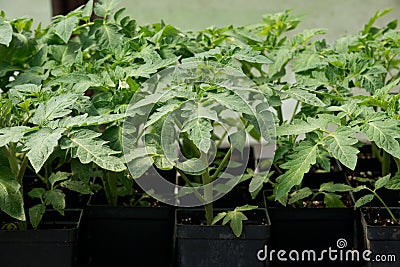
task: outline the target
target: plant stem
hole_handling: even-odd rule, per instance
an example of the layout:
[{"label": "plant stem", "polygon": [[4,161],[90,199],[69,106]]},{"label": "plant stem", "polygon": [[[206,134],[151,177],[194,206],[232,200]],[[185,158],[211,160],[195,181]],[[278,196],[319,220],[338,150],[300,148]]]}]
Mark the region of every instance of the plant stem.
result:
[{"label": "plant stem", "polygon": [[18,174],[18,170],[19,170],[17,158],[16,153],[16,147],[14,143],[12,143],[9,145],[9,149],[7,155],[10,166],[12,172],[16,177]]},{"label": "plant stem", "polygon": [[292,115],[289,120],[289,123],[292,121],[296,114],[298,108],[300,104],[300,101],[296,101],[296,104],[294,109]]},{"label": "plant stem", "polygon": [[397,168],[397,172],[400,172],[400,159],[395,157],[393,157],[394,160],[396,164]]},{"label": "plant stem", "polygon": [[382,166],[382,177],[390,173],[390,158],[391,158],[390,154],[383,150],[382,152],[383,152],[381,164]]},{"label": "plant stem", "polygon": [[279,120],[279,121],[280,126],[283,122],[283,115],[282,106],[279,106],[277,109],[277,116]]},{"label": "plant stem", "polygon": [[118,197],[116,192],[117,182],[117,177],[115,173],[108,171],[107,170],[105,177],[104,181],[103,179],[105,193],[106,193],[107,200],[109,205],[115,206],[117,205],[117,201]]},{"label": "plant stem", "polygon": [[219,140],[216,146],[217,149],[220,147],[223,141],[227,135],[229,133],[226,131],[224,131],[223,135],[222,135],[220,139],[219,137]]},{"label": "plant stem", "polygon": [[211,225],[214,216],[213,213],[213,205],[212,200],[213,196],[212,195],[213,191],[212,180],[211,180],[209,175],[208,168],[207,169],[202,175],[202,180],[204,188],[204,200],[208,201],[209,203],[204,205],[205,211],[205,215],[207,223],[207,225]]},{"label": "plant stem", "polygon": [[373,141],[371,144],[372,152],[372,156],[378,158],[380,161],[379,157],[380,158],[379,148],[377,146]]},{"label": "plant stem", "polygon": [[381,175],[384,176],[390,173],[390,163],[391,155],[384,150],[379,148],[375,143],[371,143],[372,147],[373,156],[374,156],[378,159],[381,164]]},{"label": "plant stem", "polygon": [[203,202],[204,200],[203,198],[199,193],[194,187],[188,178],[184,173],[184,172],[177,168],[176,169],[183,179],[189,186],[193,188],[193,191],[195,195],[199,200]]},{"label": "plant stem", "polygon": [[20,167],[16,177],[17,182],[21,185],[20,190],[22,195],[23,193],[23,179],[26,169],[28,165],[28,159],[26,155],[26,153],[23,158],[23,160]]},{"label": "plant stem", "polygon": [[399,222],[396,218],[394,214],[393,214],[391,210],[386,204],[383,200],[375,191],[371,190],[369,191],[372,191],[376,198],[383,204],[385,208],[388,212],[389,214],[396,224],[399,224]]},{"label": "plant stem", "polygon": [[219,174],[221,173],[221,172],[226,166],[229,161],[231,155],[232,149],[232,147],[230,147],[228,151],[225,155],[221,163],[218,167],[214,174],[211,177],[211,182],[217,179]]}]

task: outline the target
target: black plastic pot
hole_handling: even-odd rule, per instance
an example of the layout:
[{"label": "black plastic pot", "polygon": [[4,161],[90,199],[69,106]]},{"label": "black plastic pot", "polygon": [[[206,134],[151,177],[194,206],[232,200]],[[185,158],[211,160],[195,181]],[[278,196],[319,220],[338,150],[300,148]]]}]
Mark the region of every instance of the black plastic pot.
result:
[{"label": "black plastic pot", "polygon": [[[204,218],[204,211],[201,209],[193,209],[189,210],[176,210],[175,233],[175,241],[176,267],[218,267],[222,266],[237,267],[241,266],[245,267],[250,266],[254,267],[267,265],[267,261],[259,260],[257,256],[258,251],[263,250],[269,239],[270,233],[270,221],[266,209],[259,209],[247,212],[246,215],[251,223],[244,223],[242,235],[239,238],[235,237],[229,226],[214,225],[214,226],[182,224],[180,221],[188,219],[200,218]],[[255,223],[256,218],[259,222]],[[215,212],[220,212],[220,209]]]},{"label": "black plastic pot", "polygon": [[82,214],[82,210],[65,210],[65,216],[60,215],[57,211],[49,210],[44,215],[42,222],[37,230],[27,229],[29,230],[0,230],[0,266],[5,267],[40,267],[44,266],[61,267],[72,267],[79,266],[79,232],[80,222]]},{"label": "black plastic pot", "polygon": [[[274,206],[266,201],[266,203],[271,220],[271,236],[270,249],[276,251],[283,250],[289,253],[292,249],[301,252],[307,250],[312,250],[316,252],[316,258],[318,259],[322,250],[327,250],[330,248],[337,249],[337,244],[338,240],[346,240],[346,245],[345,249],[350,249],[358,247],[356,230],[356,211],[352,208],[295,208]],[[306,259],[305,261],[293,261],[289,259],[285,262],[277,259],[271,261],[271,266],[323,266],[360,266],[360,262],[347,262],[343,265],[338,265],[338,262],[331,261],[326,255],[322,261],[314,261]],[[264,191],[264,194],[270,195],[272,191]]]},{"label": "black plastic pot", "polygon": [[172,251],[173,234],[174,208],[169,206],[157,207],[131,207],[98,205],[89,205],[87,209],[85,217],[86,233],[84,245],[86,257],[84,266],[93,266],[97,267],[106,266],[152,266],[167,267],[171,266],[173,250]]},{"label": "black plastic pot", "polygon": [[[372,260],[368,262],[367,266],[376,267],[398,267],[400,259],[400,225],[390,226],[385,226],[371,225],[368,221],[374,221],[378,216],[382,218],[390,218],[388,212],[383,208],[361,208],[361,221],[363,226],[366,249],[370,250],[373,253],[368,257]],[[400,208],[390,208],[397,218],[400,218]]]}]

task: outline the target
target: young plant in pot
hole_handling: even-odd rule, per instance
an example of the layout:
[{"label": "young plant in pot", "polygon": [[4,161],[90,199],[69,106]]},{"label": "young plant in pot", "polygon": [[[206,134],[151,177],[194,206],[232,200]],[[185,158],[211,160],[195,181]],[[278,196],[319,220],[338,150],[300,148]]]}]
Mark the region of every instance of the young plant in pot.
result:
[{"label": "young plant in pot", "polygon": [[[333,176],[328,176],[333,180],[322,179],[318,180],[319,176],[313,176],[314,181],[305,181],[305,175],[313,169],[321,169],[328,173],[331,171],[330,164],[332,158],[338,160],[350,168],[354,168],[357,157],[357,149],[351,145],[357,144],[357,139],[353,137],[354,132],[349,127],[341,125],[340,120],[329,114],[319,114],[315,118],[309,117],[305,120],[295,120],[290,124],[285,124],[277,127],[278,143],[278,152],[281,138],[285,147],[291,139],[293,143],[284,154],[276,154],[277,158],[282,156],[287,161],[280,164],[281,160],[275,161],[279,168],[276,172],[283,171],[280,175],[268,178],[268,182],[274,188],[263,192],[266,200],[266,205],[271,215],[271,245],[273,249],[284,249],[288,251],[292,249],[303,250],[315,250],[315,257],[319,258],[321,251],[335,245],[338,240],[346,239],[348,249],[357,248],[355,222],[356,214],[353,208],[354,200],[350,193],[351,187],[345,183],[344,172],[338,172]],[[337,264],[326,257],[320,260],[325,264]],[[316,263],[306,259],[302,264],[309,266]],[[357,266],[358,262],[347,262],[346,264]],[[298,140],[299,134],[304,134],[304,139]],[[273,263],[284,266],[288,264],[284,262]],[[304,109],[300,113],[307,114]],[[303,205],[293,205],[299,203]],[[290,139],[286,138],[288,134]]]},{"label": "young plant in pot", "polygon": [[[379,163],[377,172],[369,168],[350,174],[351,180],[356,198],[356,207],[366,207],[361,209],[361,222],[366,248],[372,252],[368,266],[397,266],[393,261],[393,257],[400,258],[398,231],[399,233],[399,215],[398,208],[400,199],[399,192],[400,148],[399,137],[398,96],[396,92],[399,83],[398,74],[394,76],[389,72],[382,75],[389,76],[388,83],[378,89],[372,91],[369,95],[356,97],[355,103],[352,108],[348,109],[351,105],[345,105],[347,112],[351,117],[350,125],[361,128],[361,132],[365,133],[367,141],[371,144]],[[378,255],[388,255],[385,262],[374,262]],[[393,31],[383,43],[391,43]],[[388,66],[388,70],[393,70],[393,67]],[[367,178],[363,177],[368,174]]]},{"label": "young plant in pot", "polygon": [[[247,205],[230,210],[215,210],[212,202],[222,197],[241,181],[247,164],[247,156],[244,148],[250,139],[245,132],[250,132],[260,140],[263,139],[273,145],[273,131],[274,123],[266,102],[254,85],[240,70],[217,64],[198,61],[175,66],[160,72],[147,81],[134,97],[127,111],[123,134],[124,152],[128,167],[137,183],[154,198],[171,205],[186,207],[203,206],[204,209],[177,209],[175,220],[175,249],[177,266],[218,266],[222,264],[264,266],[264,262],[259,261],[255,255],[265,244],[269,236],[269,220],[266,210]],[[178,172],[177,181],[168,181],[159,175],[158,171],[173,169]],[[220,150],[221,139],[225,135],[224,131],[228,137],[229,144],[227,148]],[[233,163],[232,158],[240,159]]]},{"label": "young plant in pot", "polygon": [[[376,180],[371,188],[365,185],[360,185],[354,188],[353,191],[359,193],[360,191],[364,193],[357,201],[355,207],[361,207],[361,222],[363,229],[366,248],[371,252],[368,258],[368,266],[384,266],[391,267],[397,266],[396,262],[400,255],[400,240],[398,236],[400,229],[400,210],[397,204],[393,207],[388,205],[384,200],[379,190],[383,188],[398,191],[399,187],[400,177],[398,173],[393,177],[389,174]],[[377,207],[377,205],[368,204],[375,199],[380,203],[382,207]]]},{"label": "young plant in pot", "polygon": [[[362,220],[366,245],[375,253],[389,253],[391,249],[398,255],[396,240],[391,234],[399,230],[394,227],[380,227],[375,224],[383,217],[390,221],[395,222],[398,218],[397,212],[390,212],[391,207],[397,207],[399,203],[398,181],[399,161],[400,154],[398,112],[399,57],[397,52],[399,45],[397,41],[400,32],[396,29],[397,21],[393,21],[380,28],[372,26],[376,20],[389,11],[377,12],[377,13],[357,36],[349,36],[342,40],[340,56],[343,60],[338,63],[347,69],[348,75],[344,76],[337,76],[337,80],[344,82],[350,80],[353,84],[361,89],[362,94],[358,95],[359,89],[341,105],[329,107],[342,120],[346,120],[348,126],[355,130],[367,143],[371,144],[373,153],[377,160],[378,171],[373,170],[373,164],[366,166],[354,173],[349,172],[356,199],[356,207],[366,205],[372,208],[362,209]],[[376,266],[396,266],[391,263],[373,263],[368,264],[379,264]],[[349,45],[343,45],[345,40],[352,40]],[[380,238],[375,234],[380,233]],[[382,233],[388,231],[387,235]]]},{"label": "young plant in pot", "polygon": [[[2,87],[0,108],[1,114],[0,144],[1,150],[1,182],[3,190],[1,203],[2,217],[1,246],[4,253],[1,261],[3,266],[16,266],[25,264],[32,266],[42,265],[44,257],[53,266],[76,266],[78,262],[78,231],[82,210],[73,211],[65,209],[77,195],[71,195],[70,189],[80,194],[90,194],[89,176],[79,175],[80,167],[90,163],[112,171],[122,171],[126,168],[122,160],[115,156],[116,152],[112,150],[103,137],[100,125],[106,125],[124,118],[119,114],[100,114],[81,88],[69,88],[56,79],[72,69],[82,67],[80,60],[74,61],[80,50],[77,43],[69,42],[72,32],[63,32],[60,25],[67,21],[77,26],[80,19],[86,20],[87,16],[82,13],[87,8],[79,10],[68,17],[60,17],[45,29],[37,28],[34,35],[31,29],[32,20],[20,19],[5,21],[2,14],[1,29],[6,33],[1,40],[0,48],[2,53],[1,82]],[[19,227],[18,231],[6,230]],[[19,251],[18,257],[14,251]]]}]

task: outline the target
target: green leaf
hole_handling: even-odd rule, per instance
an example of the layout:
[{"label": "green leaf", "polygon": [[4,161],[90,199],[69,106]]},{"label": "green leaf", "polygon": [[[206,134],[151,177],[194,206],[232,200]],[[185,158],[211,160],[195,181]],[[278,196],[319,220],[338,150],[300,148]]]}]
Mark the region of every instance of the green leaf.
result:
[{"label": "green leaf", "polygon": [[300,72],[308,70],[322,67],[328,64],[327,63],[327,62],[322,61],[319,55],[316,53],[312,51],[308,51],[300,54],[293,63],[292,65],[295,72]]},{"label": "green leaf", "polygon": [[320,128],[319,125],[315,124],[310,124],[310,123],[303,120],[294,120],[292,124],[284,124],[277,127],[276,128],[276,135],[278,136],[291,135],[298,135],[308,133]]},{"label": "green leaf", "polygon": [[122,171],[126,169],[123,160],[113,155],[120,153],[113,150],[106,146],[107,142],[97,137],[101,136],[101,134],[88,129],[72,130],[68,137],[63,137],[61,140],[61,149],[70,149],[72,158],[79,158],[82,164],[86,164],[91,162],[95,163],[102,168],[113,171],[117,172]]},{"label": "green leaf", "polygon": [[242,61],[253,63],[257,63],[264,64],[272,63],[272,61],[268,58],[260,53],[259,51],[255,51],[253,50],[249,47],[246,47],[234,53],[232,57]]},{"label": "green leaf", "polygon": [[241,212],[234,211],[236,212],[230,212],[230,226],[236,237],[238,237],[241,235],[243,227],[243,221],[249,219]]},{"label": "green leaf", "polygon": [[397,173],[396,175],[389,180],[385,186],[387,189],[394,190],[400,190],[400,173]]},{"label": "green leaf", "polygon": [[258,208],[258,206],[250,205],[242,205],[244,206],[236,207],[234,211],[241,212],[253,210]]},{"label": "green leaf", "polygon": [[383,87],[376,90],[375,91],[374,96],[377,97],[384,97],[388,94],[399,84],[400,80],[400,79],[396,79]]},{"label": "green leaf", "polygon": [[213,218],[212,225],[214,225],[219,221],[224,218],[227,214],[226,212],[221,212],[219,213]]},{"label": "green leaf", "polygon": [[83,194],[93,194],[93,193],[88,183],[86,183],[82,181],[66,181],[61,183],[61,186],[78,193]]},{"label": "green leaf", "polygon": [[325,142],[332,156],[339,160],[341,163],[352,170],[355,168],[357,161],[357,155],[359,152],[359,150],[353,146],[359,141],[356,138],[352,137],[355,133],[355,132],[352,128],[344,126],[339,126],[334,132],[330,133],[328,137]]},{"label": "green leaf", "polygon": [[388,183],[390,179],[390,175],[390,174],[383,177],[378,179],[375,183],[375,190],[377,190],[386,186],[387,182]]},{"label": "green leaf", "polygon": [[8,47],[12,39],[13,30],[12,27],[9,22],[5,21],[0,15],[0,44],[4,45]]},{"label": "green leaf", "polygon": [[208,92],[208,96],[213,99],[215,100],[230,110],[243,113],[245,114],[254,115],[254,114],[249,105],[243,98],[234,92],[232,91],[227,90],[216,93]]},{"label": "green leaf", "polygon": [[331,193],[325,193],[324,196],[324,202],[326,206],[326,208],[341,208],[345,207],[345,206],[342,200],[341,201],[341,196],[337,194]]},{"label": "green leaf", "polygon": [[70,114],[72,106],[76,104],[78,97],[77,95],[69,94],[65,94],[63,95],[55,96],[51,98],[45,103],[41,103],[38,107],[34,115],[31,120],[33,124],[39,125],[43,125],[52,120],[58,118],[63,117]]},{"label": "green leaf", "polygon": [[71,16],[73,17],[64,17],[56,24],[55,29],[55,34],[58,36],[66,43],[68,42],[72,34],[73,30],[77,24],[79,20],[76,16]]},{"label": "green leaf", "polygon": [[24,135],[27,129],[28,131],[29,127],[21,126],[15,126],[13,127],[4,128],[0,129],[0,147],[3,147],[10,143],[16,143],[20,141]]},{"label": "green leaf", "polygon": [[269,73],[268,73],[270,77],[273,77],[282,71],[287,63],[292,57],[293,53],[290,49],[286,48],[282,48],[275,52],[277,54],[271,59],[275,62],[270,65],[269,66]]},{"label": "green leaf", "polygon": [[172,103],[174,104],[170,104],[164,105],[158,109],[157,110],[156,112],[152,113],[149,119],[144,127],[146,128],[155,123],[168,114],[180,107],[180,104]]},{"label": "green leaf", "polygon": [[374,194],[368,194],[364,196],[357,200],[354,206],[356,208],[362,207],[363,206],[368,203],[372,201],[374,197]]},{"label": "green leaf", "polygon": [[85,18],[89,19],[91,16],[93,12],[93,0],[89,0],[85,6],[82,11],[82,17]]},{"label": "green leaf", "polygon": [[291,96],[291,97],[303,103],[305,103],[314,106],[323,107],[327,105],[321,101],[316,95],[311,93],[304,90],[296,89],[292,88],[284,92],[288,94]]},{"label": "green leaf", "polygon": [[271,172],[263,172],[257,173],[253,175],[252,176],[249,186],[249,189],[248,189],[251,194],[252,198],[254,199],[261,190],[262,188],[263,190],[263,184],[269,181],[270,178],[273,173],[273,171]]},{"label": "green leaf", "polygon": [[386,68],[383,66],[378,65],[370,68],[366,71],[358,75],[357,78],[359,82],[359,86],[366,89],[369,92],[374,92],[375,90],[384,86],[385,78],[385,76],[387,72]]},{"label": "green leaf", "polygon": [[43,196],[46,191],[44,188],[33,188],[29,193],[28,191],[28,195],[32,198],[35,198],[42,199]]},{"label": "green leaf", "polygon": [[107,114],[99,116],[88,116],[88,114],[82,114],[84,115],[80,115],[71,117],[65,117],[61,119],[49,122],[47,126],[54,129],[57,128],[64,128],[69,129],[78,127],[89,126],[108,124],[112,122],[119,121],[125,118],[125,114]]},{"label": "green leaf", "polygon": [[364,35],[370,33],[372,26],[375,24],[376,20],[392,11],[394,9],[392,8],[387,8],[380,12],[378,11],[372,16],[368,22],[364,27],[363,32],[362,30],[362,35]]},{"label": "green leaf", "polygon": [[46,205],[50,205],[61,214],[64,215],[64,210],[66,205],[65,202],[65,195],[61,190],[57,189],[53,189],[45,192],[44,197]]},{"label": "green leaf", "polygon": [[202,151],[206,153],[207,153],[211,146],[211,132],[213,129],[213,127],[211,123],[208,119],[200,118],[199,118],[187,121],[186,122],[183,126],[181,131],[184,132],[188,132],[189,134],[189,139],[192,140],[195,145]]},{"label": "green leaf", "polygon": [[296,191],[290,195],[289,202],[287,203],[292,204],[293,204],[299,201],[300,200],[302,200],[313,194],[312,190],[310,188],[306,187]]},{"label": "green leaf", "polygon": [[133,56],[138,58],[142,58],[145,62],[145,64],[137,64],[129,68],[125,68],[126,72],[126,76],[135,77],[142,77],[149,78],[151,74],[155,73],[160,69],[176,63],[178,59],[177,57],[173,58],[162,59],[153,46],[147,46],[140,51],[134,54]]},{"label": "green leaf", "polygon": [[[66,67],[69,67],[77,63],[78,57],[77,59],[81,47],[79,43],[73,42],[71,42],[65,45],[54,45],[50,47],[50,52],[56,61],[57,60],[62,66]],[[75,83],[81,81],[76,79],[72,81]],[[69,76],[72,73],[68,73]],[[69,77],[72,78],[74,77]]]},{"label": "green leaf", "polygon": [[122,1],[120,0],[100,0],[96,2],[94,10],[95,14],[100,17],[105,17],[115,10],[115,9],[119,4]]},{"label": "green leaf", "polygon": [[0,174],[0,209],[4,212],[12,217],[22,221],[26,221],[24,209],[24,204],[23,197],[20,191],[20,185],[15,179],[11,179],[8,177],[4,177],[3,174]]},{"label": "green leaf", "polygon": [[27,137],[24,149],[22,150],[27,151],[26,157],[27,156],[36,172],[37,174],[54,150],[58,145],[58,141],[61,137],[65,129],[59,129],[53,130],[49,128],[41,128],[40,130],[29,135]]},{"label": "green leaf", "polygon": [[49,181],[52,187],[53,188],[56,182],[61,181],[67,180],[71,174],[66,172],[60,172],[60,171],[56,173],[52,173],[49,178]]},{"label": "green leaf", "polygon": [[122,39],[122,35],[118,33],[118,27],[112,24],[105,24],[100,21],[99,20],[99,24],[95,33],[95,37],[97,41],[99,46],[104,49],[116,49],[120,47]]},{"label": "green leaf", "polygon": [[293,187],[300,184],[303,178],[305,173],[309,171],[311,166],[315,164],[316,162],[318,147],[319,146],[308,141],[302,141],[295,149],[295,153],[289,156],[289,160],[285,163],[281,165],[281,168],[288,170],[277,178],[276,195],[276,199],[285,206],[286,204],[287,195]]},{"label": "green leaf", "polygon": [[400,158],[400,147],[399,142],[395,138],[400,138],[400,133],[398,125],[398,121],[392,120],[386,120],[382,121],[369,121],[362,127],[362,131],[366,134],[369,140],[375,143],[378,147],[383,149],[390,154],[396,158]]},{"label": "green leaf", "polygon": [[34,206],[29,209],[29,218],[33,228],[36,229],[40,223],[45,212],[46,207],[45,204],[39,204]]},{"label": "green leaf", "polygon": [[353,188],[351,186],[344,184],[337,183],[331,182],[327,182],[329,183],[323,183],[320,187],[319,191],[322,192],[332,192],[330,193],[339,192],[344,192],[351,191]]}]

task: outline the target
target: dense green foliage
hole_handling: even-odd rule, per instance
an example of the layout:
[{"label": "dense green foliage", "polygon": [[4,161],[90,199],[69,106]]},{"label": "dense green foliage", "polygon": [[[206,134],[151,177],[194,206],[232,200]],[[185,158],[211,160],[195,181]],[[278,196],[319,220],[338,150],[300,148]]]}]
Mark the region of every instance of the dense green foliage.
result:
[{"label": "dense green foliage", "polygon": [[[49,27],[32,29],[32,20],[25,17],[8,21],[2,12],[0,16],[0,158],[0,209],[19,221],[26,221],[25,208],[29,208],[29,215],[32,226],[37,227],[48,205],[62,213],[66,206],[65,197],[69,190],[89,195],[103,187],[109,203],[116,204],[119,196],[134,194],[133,177],[129,174],[122,150],[122,126],[126,110],[132,98],[143,101],[139,87],[155,73],[169,66],[189,62],[213,62],[236,69],[257,84],[259,90],[268,100],[276,121],[277,149],[273,163],[278,176],[274,184],[275,199],[284,205],[311,195],[310,190],[301,187],[303,177],[314,165],[329,171],[331,156],[350,169],[355,169],[360,136],[373,145],[376,155],[382,163],[382,176],[386,176],[384,186],[395,190],[399,189],[400,174],[390,176],[389,165],[392,158],[400,167],[399,94],[400,34],[396,20],[381,28],[374,27],[375,21],[389,11],[378,12],[359,33],[340,38],[331,46],[318,36],[325,32],[319,28],[290,35],[286,33],[296,28],[301,20],[288,11],[264,16],[258,24],[239,27],[210,28],[196,32],[184,32],[163,22],[147,25],[137,25],[134,19],[124,15],[124,9],[115,11],[118,1],[98,0],[94,6],[92,1],[64,16],[54,17]],[[190,100],[203,105],[210,98],[229,109],[235,108],[251,135],[258,141],[261,136],[252,121],[233,93],[226,88],[189,86],[177,89],[170,98],[154,107],[152,121],[148,126],[154,126],[180,105]],[[213,134],[214,125],[203,119],[182,127],[190,146],[207,153],[211,140],[218,142],[225,137]],[[242,179],[252,179],[249,190],[255,195],[272,176],[249,172]],[[215,222],[224,217],[224,224],[231,220],[236,234],[240,233],[242,217],[240,209],[218,216]],[[327,197],[328,207],[339,201],[332,193],[352,190],[347,187],[325,184],[321,190]],[[164,158],[162,150],[151,155],[153,164],[160,169],[178,169]],[[42,181],[29,192],[24,192],[25,176],[28,172],[35,173]],[[297,103],[291,118],[284,120],[282,106],[289,99]],[[27,195],[37,200],[39,204],[29,207],[24,207],[24,199]],[[157,126],[147,138],[150,145],[157,141]],[[189,173],[194,180],[186,183],[208,183],[195,178],[202,173]],[[359,204],[365,204],[371,197],[366,196]],[[301,190],[296,196],[291,193],[292,189]],[[190,106],[189,111],[195,111],[197,106]],[[243,142],[236,141],[236,149]],[[212,214],[207,219],[211,224]],[[188,91],[198,93],[191,96]]]}]

